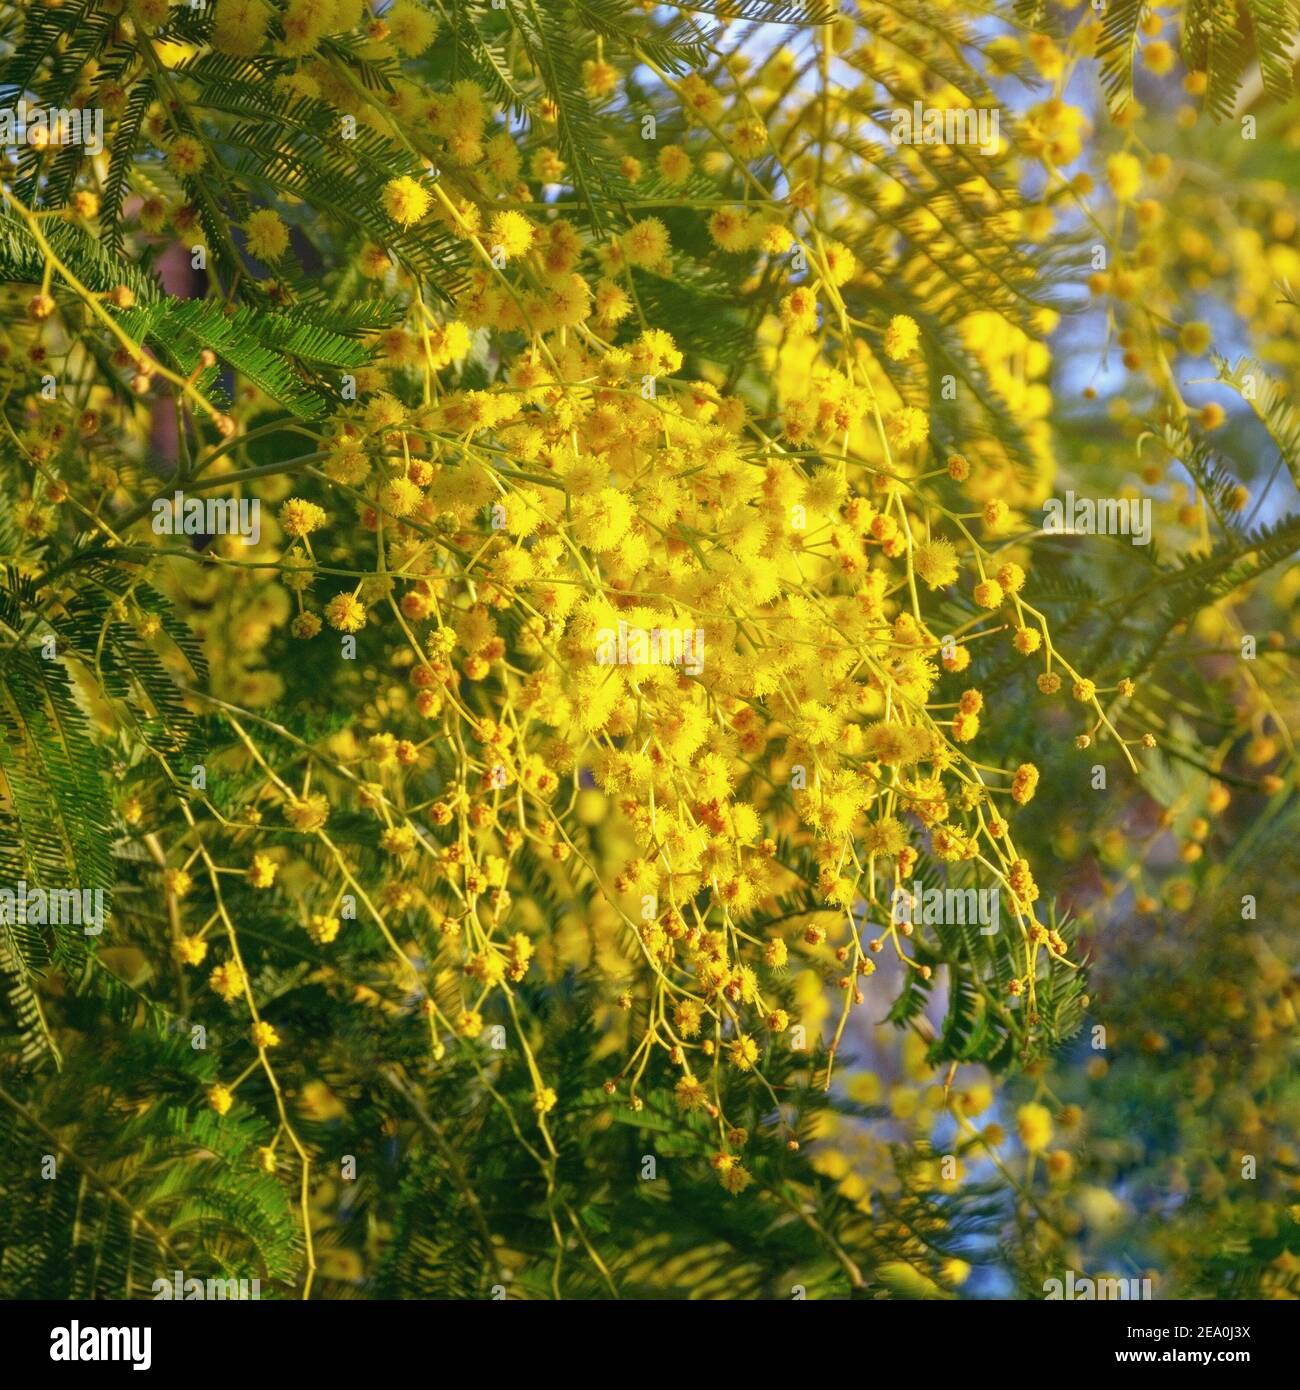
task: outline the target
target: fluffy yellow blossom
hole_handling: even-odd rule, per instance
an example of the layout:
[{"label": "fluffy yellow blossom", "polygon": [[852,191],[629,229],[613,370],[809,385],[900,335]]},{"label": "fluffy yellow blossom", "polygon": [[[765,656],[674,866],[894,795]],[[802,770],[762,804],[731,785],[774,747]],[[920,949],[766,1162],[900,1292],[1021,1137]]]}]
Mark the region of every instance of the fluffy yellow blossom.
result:
[{"label": "fluffy yellow blossom", "polygon": [[816,330],[818,319],[818,307],[815,294],[809,287],[801,286],[788,293],[781,301],[781,316],[788,327],[797,332],[809,334]]},{"label": "fluffy yellow blossom", "polygon": [[665,259],[670,248],[669,235],[664,223],[656,217],[648,217],[635,222],[623,235],[621,241],[624,255],[629,263],[636,266],[654,267]]},{"label": "fluffy yellow blossom", "polygon": [[431,46],[438,32],[438,22],[425,6],[414,0],[396,0],[384,15],[393,43],[404,56],[411,57],[418,56]]},{"label": "fluffy yellow blossom", "polygon": [[920,340],[920,330],[915,320],[906,315],[895,315],[890,321],[885,335],[884,344],[886,355],[896,362],[904,360],[916,350]]},{"label": "fluffy yellow blossom", "polygon": [[1039,778],[1038,769],[1032,764],[1026,763],[1019,766],[1013,778],[1011,789],[1012,798],[1018,803],[1023,805],[1033,798]]},{"label": "fluffy yellow blossom", "polygon": [[217,966],[209,977],[209,985],[225,1002],[231,1002],[242,994],[245,986],[244,975],[238,964],[232,960]]},{"label": "fluffy yellow blossom", "polygon": [[331,626],[345,633],[357,633],[366,623],[366,607],[352,594],[343,591],[329,601],[325,609],[325,617]]},{"label": "fluffy yellow blossom", "polygon": [[532,247],[534,238],[534,227],[523,214],[512,210],[503,210],[493,215],[489,225],[487,240],[489,246],[495,252],[499,251],[505,261],[514,260],[523,255]]},{"label": "fluffy yellow blossom", "polygon": [[1192,356],[1201,356],[1206,352],[1212,340],[1211,330],[1205,323],[1197,321],[1185,323],[1179,333],[1179,345],[1182,350]]},{"label": "fluffy yellow blossom", "polygon": [[886,432],[892,447],[902,450],[913,448],[923,443],[929,434],[929,421],[925,412],[915,407],[905,406],[891,413],[886,420]]},{"label": "fluffy yellow blossom", "polygon": [[175,951],[177,956],[185,965],[196,966],[202,963],[208,952],[208,943],[199,937],[181,937],[176,944]]},{"label": "fluffy yellow blossom", "polygon": [[288,6],[279,18],[285,36],[279,48],[284,55],[297,57],[312,53],[328,30],[332,16],[330,9],[314,0],[289,0]]},{"label": "fluffy yellow blossom", "polygon": [[245,225],[247,248],[250,254],[258,260],[273,262],[279,259],[289,247],[289,230],[274,209],[261,209],[251,214]]},{"label": "fluffy yellow blossom", "polygon": [[188,135],[180,135],[171,144],[168,150],[167,161],[172,170],[180,177],[192,177],[205,165],[207,157],[203,143],[196,138]]},{"label": "fluffy yellow blossom", "polygon": [[267,855],[259,853],[253,856],[252,863],[248,871],[249,882],[255,888],[262,889],[269,888],[274,882],[278,868],[277,863]]},{"label": "fluffy yellow blossom", "polygon": [[389,181],[383,189],[383,207],[388,216],[402,226],[409,226],[424,219],[430,207],[433,198],[427,189],[411,176],[400,176]]},{"label": "fluffy yellow blossom", "polygon": [[259,52],[265,40],[273,10],[266,0],[217,0],[210,37],[213,47],[219,52],[238,57],[251,57]]},{"label": "fluffy yellow blossom", "polygon": [[1051,1114],[1045,1106],[1037,1103],[1030,1103],[1020,1107],[1017,1112],[1017,1127],[1022,1144],[1030,1153],[1040,1153],[1046,1149],[1051,1140],[1052,1134]]},{"label": "fluffy yellow blossom", "polygon": [[986,580],[977,583],[973,592],[975,601],[979,606],[989,609],[999,608],[1004,599],[1004,592],[1000,583],[996,580]]},{"label": "fluffy yellow blossom", "polygon": [[1142,62],[1155,75],[1165,75],[1173,69],[1176,61],[1176,55],[1172,45],[1163,40],[1155,40],[1145,45],[1142,51]]},{"label": "fluffy yellow blossom", "polygon": [[165,887],[168,893],[179,899],[183,899],[191,890],[193,883],[192,877],[186,870],[179,868],[165,870],[163,877]]},{"label": "fluffy yellow blossom", "polygon": [[661,175],[668,183],[676,185],[684,183],[691,173],[692,163],[686,151],[680,145],[667,145],[660,150],[657,157],[657,166]]},{"label": "fluffy yellow blossom", "polygon": [[1140,162],[1134,155],[1120,152],[1109,157],[1106,164],[1106,177],[1111,190],[1117,201],[1124,203],[1134,201],[1142,186],[1142,170]]},{"label": "fluffy yellow blossom", "polygon": [[307,930],[313,941],[319,945],[327,944],[335,940],[339,933],[341,924],[338,918],[322,914],[312,914],[308,921]]},{"label": "fluffy yellow blossom", "polygon": [[409,853],[415,847],[416,839],[414,830],[408,825],[385,828],[380,837],[381,847],[391,854],[399,856]]},{"label": "fluffy yellow blossom", "polygon": [[919,546],[914,554],[913,561],[916,572],[932,591],[953,583],[958,577],[959,569],[956,551],[950,542],[942,539],[934,539]]},{"label": "fluffy yellow blossom", "polygon": [[300,538],[318,530],[326,524],[327,518],[325,511],[318,505],[300,498],[291,498],[282,505],[279,515],[279,522],[286,535],[295,538]]},{"label": "fluffy yellow blossom", "polygon": [[295,829],[305,833],[310,833],[323,827],[328,820],[330,808],[328,798],[322,793],[312,793],[301,799],[295,799],[288,802],[285,808],[285,818]]}]

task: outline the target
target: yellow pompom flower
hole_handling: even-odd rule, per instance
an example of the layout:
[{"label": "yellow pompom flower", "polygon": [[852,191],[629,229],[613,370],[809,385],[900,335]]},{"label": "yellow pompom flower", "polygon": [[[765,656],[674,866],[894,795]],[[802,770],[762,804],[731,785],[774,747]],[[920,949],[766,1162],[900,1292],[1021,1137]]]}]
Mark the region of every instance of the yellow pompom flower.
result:
[{"label": "yellow pompom flower", "polygon": [[186,870],[179,868],[165,870],[163,877],[164,885],[167,892],[179,899],[184,898],[191,890],[193,881],[190,875]]},{"label": "yellow pompom flower", "polygon": [[1014,562],[1006,562],[998,569],[996,577],[1005,593],[1017,593],[1022,589],[1026,579],[1024,568]]},{"label": "yellow pompom flower", "polygon": [[1057,1149],[1050,1152],[1046,1155],[1046,1164],[1048,1172],[1053,1182],[1066,1183],[1073,1177],[1075,1166],[1073,1156],[1066,1151]]},{"label": "yellow pompom flower", "polygon": [[251,886],[258,889],[270,888],[273,884],[278,870],[278,864],[266,854],[259,853],[254,855],[251,866],[248,871],[248,876]]},{"label": "yellow pompom flower", "polygon": [[630,500],[616,488],[604,488],[593,496],[579,500],[574,509],[574,534],[580,543],[593,551],[602,552],[611,550],[623,540],[632,522],[633,512]]},{"label": "yellow pompom flower", "polygon": [[1121,152],[1110,156],[1106,163],[1106,175],[1108,184],[1116,200],[1122,203],[1130,202],[1135,199],[1142,186],[1142,169],[1140,161],[1133,155]]},{"label": "yellow pompom flower", "polygon": [[383,189],[383,207],[388,216],[403,227],[409,226],[421,220],[427,213],[432,201],[430,192],[415,179],[409,176],[400,176],[389,181]]},{"label": "yellow pompom flower", "polygon": [[287,249],[289,241],[288,228],[273,209],[262,209],[252,213],[245,225],[247,250],[255,259],[266,262],[273,262],[279,259]]},{"label": "yellow pompom flower", "polygon": [[457,1033],[466,1038],[472,1039],[481,1035],[484,1026],[482,1016],[477,1011],[465,1010],[458,1015],[455,1025]]},{"label": "yellow pompom flower", "polygon": [[250,57],[259,53],[265,40],[272,13],[271,6],[263,0],[217,0],[213,22],[209,38],[212,45],[217,51],[231,56]]},{"label": "yellow pompom flower", "polygon": [[614,281],[606,279],[597,283],[594,304],[594,309],[597,322],[603,325],[614,326],[633,311],[633,304],[625,289]]},{"label": "yellow pompom flower", "polygon": [[321,4],[319,0],[291,0],[280,19],[285,38],[278,46],[279,51],[287,56],[300,57],[313,52],[328,30],[332,17],[330,7]]},{"label": "yellow pompom flower", "polygon": [[1142,52],[1143,63],[1153,74],[1161,76],[1170,72],[1176,63],[1176,52],[1166,40],[1154,40],[1146,45]]},{"label": "yellow pompom flower", "polygon": [[209,986],[228,1004],[243,993],[245,982],[243,973],[237,963],[232,960],[216,967],[209,978]]},{"label": "yellow pompom flower", "polygon": [[954,741],[959,743],[971,741],[977,734],[980,727],[980,722],[977,714],[959,711],[952,722],[952,730]]},{"label": "yellow pompom flower", "polygon": [[725,1153],[716,1153],[711,1160],[711,1164],[714,1168],[724,1189],[732,1195],[737,1195],[745,1189],[752,1180],[752,1176],[741,1164],[739,1158],[734,1155]]},{"label": "yellow pompom flower", "polygon": [[977,1083],[956,1094],[954,1098],[954,1108],[964,1115],[973,1116],[980,1114],[987,1110],[993,1103],[993,1089],[988,1083]]},{"label": "yellow pompom flower", "polygon": [[258,1021],[253,1026],[251,1033],[253,1045],[260,1049],[278,1046],[281,1040],[276,1030],[271,1024],[264,1021]]},{"label": "yellow pompom flower", "polygon": [[703,1109],[708,1103],[708,1091],[695,1077],[687,1075],[679,1079],[675,1087],[675,1100],[679,1107],[687,1111]]},{"label": "yellow pompom flower", "polygon": [[715,211],[709,219],[708,228],[711,237],[722,250],[733,253],[743,251],[751,244],[753,230],[749,216],[739,209],[723,208]]},{"label": "yellow pompom flower", "polygon": [[504,210],[494,214],[489,224],[487,241],[494,255],[498,252],[507,261],[513,260],[527,253],[533,245],[535,230],[532,224],[523,214],[513,210]]},{"label": "yellow pompom flower", "polygon": [[412,513],[419,505],[422,499],[422,494],[419,489],[409,478],[402,477],[391,480],[380,489],[379,501],[385,512],[395,517],[403,517]]},{"label": "yellow pompom flower", "polygon": [[975,602],[980,606],[989,609],[994,609],[1000,606],[1004,599],[1004,594],[1001,584],[996,580],[990,580],[986,579],[975,586],[974,593]]},{"label": "yellow pompom flower", "polygon": [[886,433],[892,446],[898,449],[908,449],[922,444],[929,435],[929,421],[925,412],[915,407],[905,406],[891,413],[886,420]]},{"label": "yellow pompom flower", "polygon": [[422,5],[413,0],[396,0],[384,16],[393,43],[400,53],[407,57],[414,57],[424,52],[433,42],[438,30],[438,21]]},{"label": "yellow pompom flower", "polygon": [[668,145],[660,151],[657,160],[657,165],[660,173],[667,182],[674,185],[680,185],[688,179],[692,166],[690,157],[680,145]]},{"label": "yellow pompom flower", "polygon": [[325,608],[325,620],[337,630],[349,634],[358,632],[366,625],[367,617],[365,607],[353,593],[341,592],[328,602]]},{"label": "yellow pompom flower", "polygon": [[932,591],[953,583],[958,577],[959,569],[956,551],[951,543],[943,539],[933,539],[918,546],[913,555],[913,565],[916,573]]},{"label": "yellow pompom flower", "polygon": [[341,924],[338,918],[320,914],[311,914],[307,926],[308,933],[313,941],[319,945],[330,943],[338,936]]},{"label": "yellow pompom flower", "polygon": [[470,350],[472,339],[469,327],[459,320],[453,320],[442,325],[429,328],[427,338],[431,365],[437,369],[462,359]]},{"label": "yellow pompom flower", "polygon": [[415,831],[408,825],[385,828],[380,837],[380,846],[389,853],[398,856],[404,855],[414,848],[416,841]]},{"label": "yellow pompom flower", "polygon": [[806,286],[800,286],[792,291],[783,298],[780,305],[781,317],[788,328],[797,333],[810,334],[816,331],[818,318],[818,308],[816,296],[812,289]]},{"label": "yellow pompom flower", "polygon": [[608,63],[600,60],[585,60],[582,65],[582,73],[585,91],[594,100],[602,100],[611,95],[616,88],[619,76],[618,70]]},{"label": "yellow pompom flower", "polygon": [[920,329],[914,319],[907,315],[900,314],[892,317],[887,328],[884,340],[884,349],[890,360],[903,361],[915,351],[920,341]]},{"label": "yellow pompom flower", "polygon": [[890,816],[885,816],[867,824],[862,834],[863,849],[867,855],[879,855],[892,858],[898,855],[907,845],[907,830],[897,818]]},{"label": "yellow pompom flower", "polygon": [[296,539],[308,535],[324,526],[328,518],[325,512],[319,505],[300,498],[290,498],[283,504],[279,513],[279,522],[286,535]]},{"label": "yellow pompom flower", "polygon": [[1019,766],[1013,778],[1011,789],[1012,799],[1019,804],[1025,804],[1033,798],[1039,778],[1038,769],[1032,764],[1026,763]]},{"label": "yellow pompom flower", "polygon": [[196,966],[202,963],[206,956],[208,949],[208,943],[199,937],[181,937],[175,944],[175,953],[180,961],[185,965]]},{"label": "yellow pompom flower", "polygon": [[1187,354],[1193,356],[1202,356],[1210,345],[1212,339],[1210,327],[1203,322],[1192,321],[1183,326],[1179,334],[1179,347]]},{"label": "yellow pompom flower", "polygon": [[193,177],[206,163],[206,153],[200,141],[191,136],[181,135],[174,140],[168,150],[167,161],[170,168],[180,177]]},{"label": "yellow pompom flower", "polygon": [[[827,279],[836,287],[842,286],[854,277],[858,270],[858,263],[854,255],[846,246],[834,241],[827,241],[824,246],[824,259]],[[895,318],[894,323],[907,317],[899,315]]]},{"label": "yellow pompom flower", "polygon": [[769,220],[763,226],[759,234],[757,245],[764,252],[770,256],[780,256],[789,251],[794,242],[793,234],[779,222]]},{"label": "yellow pompom flower", "polygon": [[1052,1133],[1052,1125],[1051,1114],[1045,1106],[1037,1103],[1029,1103],[1020,1107],[1017,1113],[1017,1127],[1022,1144],[1031,1153],[1039,1153],[1045,1150],[1051,1141]]},{"label": "yellow pompom flower", "polygon": [[671,375],[682,366],[683,355],[668,332],[662,329],[648,329],[640,335],[633,346],[633,366],[636,371],[657,376]]},{"label": "yellow pompom flower", "polygon": [[473,978],[490,987],[498,985],[504,981],[506,970],[506,960],[496,951],[489,950],[476,953],[470,957],[465,966],[466,973]]},{"label": "yellow pompom flower", "polygon": [[322,828],[327,822],[330,808],[328,798],[322,793],[313,793],[305,798],[292,800],[285,806],[285,818],[293,827],[301,832],[310,833]]},{"label": "yellow pompom flower", "polygon": [[668,229],[659,218],[647,217],[636,222],[622,235],[621,242],[624,256],[630,265],[648,268],[656,266],[664,260],[670,248]]},{"label": "yellow pompom flower", "polygon": [[386,392],[381,392],[368,402],[364,416],[367,429],[374,431],[384,431],[398,428],[406,422],[406,411],[404,406],[394,397]]}]

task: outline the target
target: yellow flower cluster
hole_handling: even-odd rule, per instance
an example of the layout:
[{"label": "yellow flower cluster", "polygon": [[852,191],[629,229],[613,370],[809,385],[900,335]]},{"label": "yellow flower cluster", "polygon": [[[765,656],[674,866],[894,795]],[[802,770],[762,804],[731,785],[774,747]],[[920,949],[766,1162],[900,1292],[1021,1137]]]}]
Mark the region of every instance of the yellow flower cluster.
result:
[{"label": "yellow flower cluster", "polygon": [[[393,987],[420,997],[434,1055],[477,1037],[529,972],[558,963],[536,905],[514,899],[525,861],[596,897],[595,915],[621,931],[614,1009],[642,1023],[607,1089],[635,1108],[649,1067],[670,1075],[680,1104],[717,1125],[719,1181],[736,1193],[749,1181],[722,1097],[724,1069],[760,1078],[773,1048],[807,1048],[811,1001],[790,996],[791,966],[828,977],[841,1005],[826,1044],[833,1058],[882,952],[927,979],[920,929],[892,909],[923,864],[958,868],[1005,895],[1013,976],[991,1008],[1032,1014],[1045,957],[1070,970],[1065,940],[1041,921],[1040,891],[1012,820],[1036,795],[1036,766],[991,764],[983,742],[1004,714],[972,673],[973,651],[1032,658],[1044,698],[1067,684],[1091,720],[1083,739],[1116,731],[1116,701],[1066,661],[1025,591],[1033,552],[1012,539],[1049,488],[1047,310],[1014,323],[1002,306],[954,315],[943,342],[907,312],[862,319],[890,275],[920,291],[943,256],[974,284],[990,280],[922,204],[914,212],[931,256],[895,261],[897,235],[883,223],[859,229],[824,205],[817,159],[794,157],[775,192],[753,172],[801,131],[787,101],[800,61],[783,49],[753,73],[740,55],[715,80],[662,73],[686,124],[648,160],[624,154],[620,174],[637,193],[615,233],[602,237],[553,189],[570,178],[549,104],[526,136],[485,86],[466,76],[433,88],[398,68],[383,90],[355,81],[326,39],[362,27],[368,58],[415,58],[438,40],[434,16],[408,0],[371,19],[354,0],[217,0],[211,43],[233,58],[269,52],[293,62],[274,81],[295,97],[325,100],[401,156],[378,177],[348,281],[396,306],[326,420],[287,483],[255,485],[279,509],[250,556],[218,545],[216,577],[169,576],[223,669],[213,691],[290,834],[319,850],[306,864],[279,850],[249,852],[235,871],[258,894],[294,896],[310,947],[328,956],[359,909],[392,955]],[[240,718],[275,701],[282,686],[256,663],[279,630],[366,663],[371,688],[352,729],[300,754],[308,773],[290,780],[262,761]],[[652,292],[700,247],[748,268],[739,297],[757,352],[730,371]],[[939,363],[959,344],[1018,425],[1020,448],[932,409],[949,382]],[[1067,105],[1049,100],[1030,113],[1027,139],[1043,160],[1066,159],[1081,129]],[[414,253],[437,240],[463,251],[468,268],[444,303],[425,294]],[[242,223],[247,253],[268,266],[290,257],[289,224],[267,207]],[[175,180],[194,180],[211,157],[208,144],[151,113]],[[345,808],[385,866],[381,883],[361,885],[332,831]],[[227,1003],[250,997],[229,921],[232,948],[208,979]],[[140,225],[201,231],[197,209],[145,199]],[[610,100],[623,79],[601,51],[581,68],[591,101]],[[1115,199],[1137,198],[1142,171],[1122,153],[1106,169]],[[204,964],[212,924],[174,947],[186,965]],[[530,1053],[539,1127],[558,1101]],[[250,387],[229,422],[233,433],[266,401]],[[868,172],[877,208],[894,212],[902,195]],[[993,185],[971,177],[961,196],[991,208]],[[853,26],[838,25],[819,41],[851,50]],[[251,1034],[263,1054],[280,1040],[268,1023]],[[1042,71],[1060,71],[1051,43],[1034,52]],[[185,898],[188,870],[170,869],[169,893]]]}]

